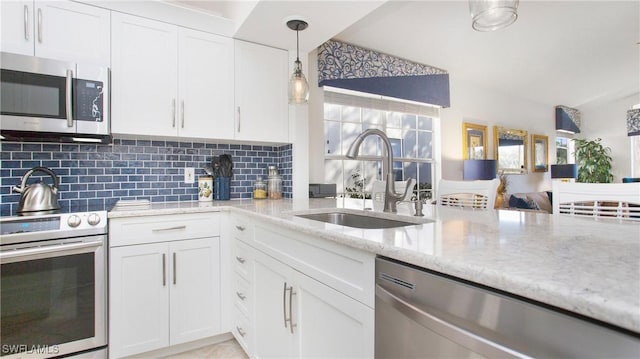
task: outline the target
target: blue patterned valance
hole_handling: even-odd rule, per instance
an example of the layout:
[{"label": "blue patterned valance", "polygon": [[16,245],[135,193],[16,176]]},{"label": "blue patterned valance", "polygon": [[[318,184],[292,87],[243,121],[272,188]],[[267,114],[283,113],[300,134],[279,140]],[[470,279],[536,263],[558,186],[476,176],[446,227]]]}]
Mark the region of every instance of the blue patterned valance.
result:
[{"label": "blue patterned valance", "polygon": [[392,97],[404,99],[446,107],[450,107],[449,88],[449,75],[445,70],[413,62],[353,45],[333,40],[329,40],[320,46],[318,50],[318,68],[319,86],[329,86]]},{"label": "blue patterned valance", "polygon": [[628,136],[635,136],[640,135],[640,109],[632,109],[627,111],[627,128]]},{"label": "blue patterned valance", "polygon": [[581,119],[581,114],[579,110],[565,106],[560,105],[555,107],[556,113],[556,130],[573,133],[580,133]]}]

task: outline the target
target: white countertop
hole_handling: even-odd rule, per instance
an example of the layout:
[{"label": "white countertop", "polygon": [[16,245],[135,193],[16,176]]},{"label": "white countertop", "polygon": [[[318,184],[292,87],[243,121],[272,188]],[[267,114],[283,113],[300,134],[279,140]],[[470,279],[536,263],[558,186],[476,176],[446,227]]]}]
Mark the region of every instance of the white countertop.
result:
[{"label": "white countertop", "polygon": [[[345,211],[361,210],[364,204],[362,200],[340,199],[304,199],[300,200],[261,200],[221,201],[209,203],[187,202],[155,203],[146,208],[116,208],[108,213],[110,218],[150,215],[228,211],[237,211],[271,221],[290,229],[304,232],[377,254],[385,256],[545,303],[622,327],[640,333],[640,224],[621,222],[617,220],[601,220],[516,211],[473,210],[442,207],[425,206],[425,217],[410,216],[412,209],[408,204],[399,204],[399,215],[391,215],[407,221],[428,223],[389,229],[359,229],[324,223],[294,216],[295,213],[310,213],[329,208],[339,208]],[[377,203],[373,215],[388,217],[380,212]]]}]

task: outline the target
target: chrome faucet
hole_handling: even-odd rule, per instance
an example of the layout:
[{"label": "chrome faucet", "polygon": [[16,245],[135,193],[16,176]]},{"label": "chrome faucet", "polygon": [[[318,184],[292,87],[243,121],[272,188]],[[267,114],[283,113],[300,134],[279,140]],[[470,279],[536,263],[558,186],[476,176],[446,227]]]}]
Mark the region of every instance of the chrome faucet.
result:
[{"label": "chrome faucet", "polygon": [[392,172],[393,162],[393,154],[390,140],[384,132],[378,129],[367,129],[358,136],[348,149],[346,156],[351,159],[355,159],[358,155],[360,146],[366,137],[373,135],[377,135],[383,141],[385,150],[383,153],[383,178],[386,178],[384,201],[384,212],[397,212],[397,202],[401,201],[413,188],[415,181],[413,178],[409,178],[404,194],[398,194],[395,190],[395,180]]}]

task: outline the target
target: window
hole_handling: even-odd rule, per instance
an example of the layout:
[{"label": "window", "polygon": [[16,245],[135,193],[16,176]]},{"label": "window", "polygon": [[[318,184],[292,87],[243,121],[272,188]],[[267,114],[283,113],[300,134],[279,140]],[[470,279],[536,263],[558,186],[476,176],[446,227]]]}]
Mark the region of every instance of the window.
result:
[{"label": "window", "polygon": [[358,160],[347,159],[345,155],[349,147],[360,133],[367,129],[376,128],[385,132],[390,139],[394,160],[392,170],[396,181],[405,181],[409,178],[415,178],[419,185],[414,190],[414,195],[419,195],[421,199],[432,198],[432,185],[434,181],[434,166],[436,162],[434,154],[434,141],[439,125],[439,109],[431,107],[374,98],[362,97],[325,91],[324,117],[325,141],[325,181],[336,184],[338,195],[356,198],[372,198],[372,189],[374,180],[382,181],[382,142],[376,137],[368,137],[361,146]]},{"label": "window", "polygon": [[568,137],[566,133],[558,133],[556,136],[556,164],[564,164],[575,163],[575,147],[574,142],[572,138]]}]

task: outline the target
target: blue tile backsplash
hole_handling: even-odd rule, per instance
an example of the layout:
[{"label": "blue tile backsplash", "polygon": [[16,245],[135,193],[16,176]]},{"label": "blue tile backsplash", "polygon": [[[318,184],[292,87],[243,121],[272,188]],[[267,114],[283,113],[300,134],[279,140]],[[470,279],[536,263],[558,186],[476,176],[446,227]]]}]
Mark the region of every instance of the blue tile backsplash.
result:
[{"label": "blue tile backsplash", "polygon": [[[73,144],[0,142],[1,157],[0,174],[0,214],[4,216],[15,215],[20,195],[11,191],[14,186],[19,185],[22,176],[30,169],[37,166],[50,167],[60,178],[59,201],[63,208],[88,207],[108,209],[120,199],[148,199],[154,202],[197,200],[197,181],[193,184],[183,184],[185,167],[196,168],[196,176],[205,175],[202,169],[215,155],[230,154],[235,165],[231,185],[231,199],[251,198],[254,179],[267,176],[267,166],[276,164],[283,179],[283,197],[292,198],[292,145],[272,146],[259,146],[255,145],[189,142],[141,139],[122,139],[115,137],[112,145],[94,144]],[[48,176],[37,171],[32,177]],[[50,178],[43,178],[46,183],[52,184]],[[28,183],[34,183],[33,177]]]}]

